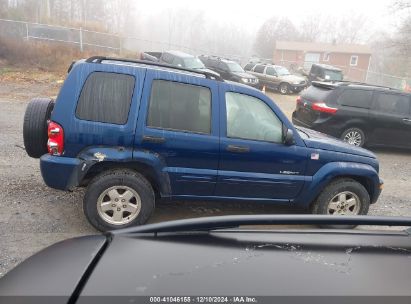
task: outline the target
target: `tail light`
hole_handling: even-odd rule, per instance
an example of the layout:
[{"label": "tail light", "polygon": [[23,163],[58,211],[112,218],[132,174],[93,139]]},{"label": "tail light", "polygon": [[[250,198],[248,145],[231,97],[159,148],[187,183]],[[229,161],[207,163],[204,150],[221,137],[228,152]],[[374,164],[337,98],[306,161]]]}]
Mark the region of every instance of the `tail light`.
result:
[{"label": "tail light", "polygon": [[64,148],[64,132],[62,127],[58,124],[54,122],[50,121],[48,124],[48,140],[47,144],[48,152],[52,155],[58,156],[63,154]]},{"label": "tail light", "polygon": [[330,114],[334,114],[336,113],[338,109],[337,108],[329,107],[328,105],[323,102],[317,102],[312,104],[312,110],[321,112]]}]

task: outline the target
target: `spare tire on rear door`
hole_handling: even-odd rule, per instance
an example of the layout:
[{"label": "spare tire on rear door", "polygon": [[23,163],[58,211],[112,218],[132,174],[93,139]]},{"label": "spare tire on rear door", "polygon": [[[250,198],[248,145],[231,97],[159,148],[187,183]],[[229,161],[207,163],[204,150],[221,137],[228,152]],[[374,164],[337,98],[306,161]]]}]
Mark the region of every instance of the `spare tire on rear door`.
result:
[{"label": "spare tire on rear door", "polygon": [[23,136],[25,149],[28,155],[34,158],[38,158],[47,153],[47,146],[48,136],[47,131],[48,127],[47,124],[54,106],[54,100],[47,98],[33,98],[29,103],[26,109],[24,118],[23,131]]}]

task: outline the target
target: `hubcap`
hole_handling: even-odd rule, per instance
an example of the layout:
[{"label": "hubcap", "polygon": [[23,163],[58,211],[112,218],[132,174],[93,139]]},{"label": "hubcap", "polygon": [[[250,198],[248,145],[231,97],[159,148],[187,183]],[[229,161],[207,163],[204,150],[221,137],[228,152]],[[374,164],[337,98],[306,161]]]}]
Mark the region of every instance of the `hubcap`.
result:
[{"label": "hubcap", "polygon": [[362,138],[361,134],[357,131],[349,131],[344,137],[344,141],[352,145],[359,146],[360,146],[361,142],[362,142]]},{"label": "hubcap", "polygon": [[334,196],[330,201],[328,205],[328,210],[327,210],[329,215],[358,215],[360,210],[360,200],[358,196],[354,193],[349,191],[344,191]]},{"label": "hubcap", "polygon": [[282,85],[280,89],[281,93],[285,94],[287,91],[287,86],[283,85]]},{"label": "hubcap", "polygon": [[133,189],[129,187],[125,186],[114,186],[109,188],[102,192],[97,201],[97,207],[98,213],[103,220],[113,225],[122,225],[126,224],[130,222],[136,218],[140,212],[141,208],[141,201],[140,197],[137,192]]}]

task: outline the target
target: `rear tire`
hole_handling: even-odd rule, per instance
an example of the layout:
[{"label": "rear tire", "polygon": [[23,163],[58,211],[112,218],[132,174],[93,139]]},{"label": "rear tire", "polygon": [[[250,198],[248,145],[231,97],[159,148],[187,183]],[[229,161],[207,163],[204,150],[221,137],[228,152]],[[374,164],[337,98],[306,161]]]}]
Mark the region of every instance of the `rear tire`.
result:
[{"label": "rear tire", "polygon": [[363,147],[366,141],[366,137],[364,131],[359,128],[355,127],[351,127],[353,128],[346,129],[342,134],[340,138],[345,142],[352,145],[356,146]]},{"label": "rear tire", "polygon": [[[346,215],[367,215],[370,204],[370,198],[369,194],[363,185],[352,179],[346,178],[342,178],[334,181],[327,186],[320,194],[311,207],[311,212],[314,214],[343,216]],[[356,225],[320,225],[324,228],[336,228],[345,229],[354,228]]]},{"label": "rear tire", "polygon": [[48,120],[50,119],[51,113],[54,107],[54,103],[52,99],[46,98],[33,98],[29,103],[26,109],[23,126],[23,137],[25,149],[27,153],[31,157],[38,158],[47,153],[47,146],[48,136],[47,132],[48,124]]},{"label": "rear tire", "polygon": [[113,230],[143,224],[149,219],[153,212],[155,207],[155,195],[151,184],[139,173],[131,170],[123,169],[115,169],[103,173],[95,177],[88,186],[83,201],[83,207],[84,213],[90,224],[98,230],[103,231]]}]

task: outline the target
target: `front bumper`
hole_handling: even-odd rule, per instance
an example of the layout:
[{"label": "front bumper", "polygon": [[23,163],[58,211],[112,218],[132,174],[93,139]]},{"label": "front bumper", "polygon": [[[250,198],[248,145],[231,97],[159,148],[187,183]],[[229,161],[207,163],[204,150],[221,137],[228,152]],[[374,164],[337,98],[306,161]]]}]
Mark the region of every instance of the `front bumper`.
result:
[{"label": "front bumper", "polygon": [[48,154],[44,154],[40,159],[40,168],[43,179],[47,186],[57,189],[62,190],[67,190],[72,188],[78,186],[78,181],[81,180],[84,174],[81,169],[84,164],[84,162],[79,159],[75,158],[71,158],[59,156],[53,156]]},{"label": "front bumper", "polygon": [[299,92],[306,88],[307,87],[307,83],[303,83],[305,84],[289,84],[289,89],[294,92]]},{"label": "front bumper", "polygon": [[370,203],[372,204],[376,202],[377,202],[378,199],[382,191],[384,184],[383,180],[380,177],[379,181],[379,185],[377,189],[375,189],[375,193],[371,196],[371,201]]}]

